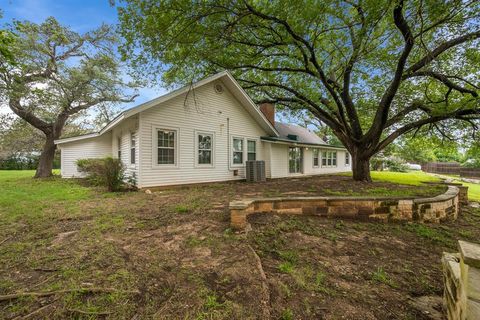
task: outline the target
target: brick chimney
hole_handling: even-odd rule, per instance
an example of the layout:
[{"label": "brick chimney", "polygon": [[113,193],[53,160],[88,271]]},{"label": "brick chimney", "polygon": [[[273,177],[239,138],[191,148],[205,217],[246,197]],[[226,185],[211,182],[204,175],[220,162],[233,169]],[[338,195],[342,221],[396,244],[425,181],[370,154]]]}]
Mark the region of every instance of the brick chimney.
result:
[{"label": "brick chimney", "polygon": [[272,103],[263,103],[259,105],[260,111],[264,114],[267,119],[272,125],[273,126],[275,126],[275,105]]}]

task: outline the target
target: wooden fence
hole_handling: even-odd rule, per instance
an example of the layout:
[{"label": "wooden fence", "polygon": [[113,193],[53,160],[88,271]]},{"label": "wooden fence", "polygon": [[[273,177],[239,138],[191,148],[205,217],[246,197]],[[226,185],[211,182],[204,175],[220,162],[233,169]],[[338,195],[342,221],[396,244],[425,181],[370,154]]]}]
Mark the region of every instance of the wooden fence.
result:
[{"label": "wooden fence", "polygon": [[470,178],[480,178],[480,168],[462,168],[460,171],[460,175],[461,177]]},{"label": "wooden fence", "polygon": [[432,173],[448,174],[459,175],[462,177],[471,178],[480,178],[480,168],[468,168],[462,167],[459,163],[451,162],[429,162],[422,165],[422,171]]}]

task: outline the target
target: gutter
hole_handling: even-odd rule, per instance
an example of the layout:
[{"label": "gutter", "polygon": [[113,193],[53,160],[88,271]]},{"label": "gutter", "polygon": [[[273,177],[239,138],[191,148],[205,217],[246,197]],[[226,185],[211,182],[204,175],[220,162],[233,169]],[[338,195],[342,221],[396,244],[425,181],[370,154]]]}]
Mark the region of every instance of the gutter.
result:
[{"label": "gutter", "polygon": [[261,141],[263,141],[273,143],[298,146],[310,147],[314,146],[319,147],[335,149],[342,150],[347,150],[345,147],[328,145],[329,144],[323,144],[313,143],[303,142],[287,139],[271,137],[260,137]]}]

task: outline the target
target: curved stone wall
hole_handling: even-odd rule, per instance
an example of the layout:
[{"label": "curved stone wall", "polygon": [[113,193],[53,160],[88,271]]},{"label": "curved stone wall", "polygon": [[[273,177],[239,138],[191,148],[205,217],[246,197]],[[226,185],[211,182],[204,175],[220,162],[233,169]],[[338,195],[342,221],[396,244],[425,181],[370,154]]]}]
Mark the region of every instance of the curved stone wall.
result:
[{"label": "curved stone wall", "polygon": [[394,221],[408,221],[431,222],[437,223],[444,220],[455,220],[458,214],[459,206],[459,187],[449,185],[447,191],[443,194],[429,198],[397,198],[375,197],[300,197],[251,199],[231,202],[229,206],[231,218],[231,225],[234,229],[241,230],[246,227],[248,215],[255,213],[293,214],[304,215],[313,215],[327,217],[334,217],[381,221],[385,222]]}]

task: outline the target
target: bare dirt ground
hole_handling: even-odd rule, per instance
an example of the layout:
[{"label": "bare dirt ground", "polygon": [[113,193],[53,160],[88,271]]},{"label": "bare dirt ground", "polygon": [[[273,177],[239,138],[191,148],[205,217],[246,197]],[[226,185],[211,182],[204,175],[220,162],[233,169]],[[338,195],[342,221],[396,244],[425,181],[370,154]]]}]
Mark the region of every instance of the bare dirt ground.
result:
[{"label": "bare dirt ground", "polygon": [[237,182],[172,188],[148,194],[143,193],[107,194],[99,192],[81,201],[49,203],[36,210],[35,215],[26,214],[17,218],[0,220],[0,295],[15,293],[64,291],[42,297],[22,296],[0,301],[0,319],[340,319],[440,319],[442,280],[440,260],[442,251],[455,251],[456,239],[475,240],[480,238],[480,209],[466,208],[457,221],[440,225],[398,224],[383,224],[343,220],[331,220],[314,217],[295,217],[267,215],[254,215],[250,220],[253,230],[247,234],[234,234],[229,227],[228,201],[249,196],[276,196],[283,193],[302,192],[322,195],[375,194],[386,188],[393,194],[424,195],[442,192],[437,188],[399,186],[386,183],[356,184],[346,177],[323,176],[315,178],[273,181],[260,185]]}]

